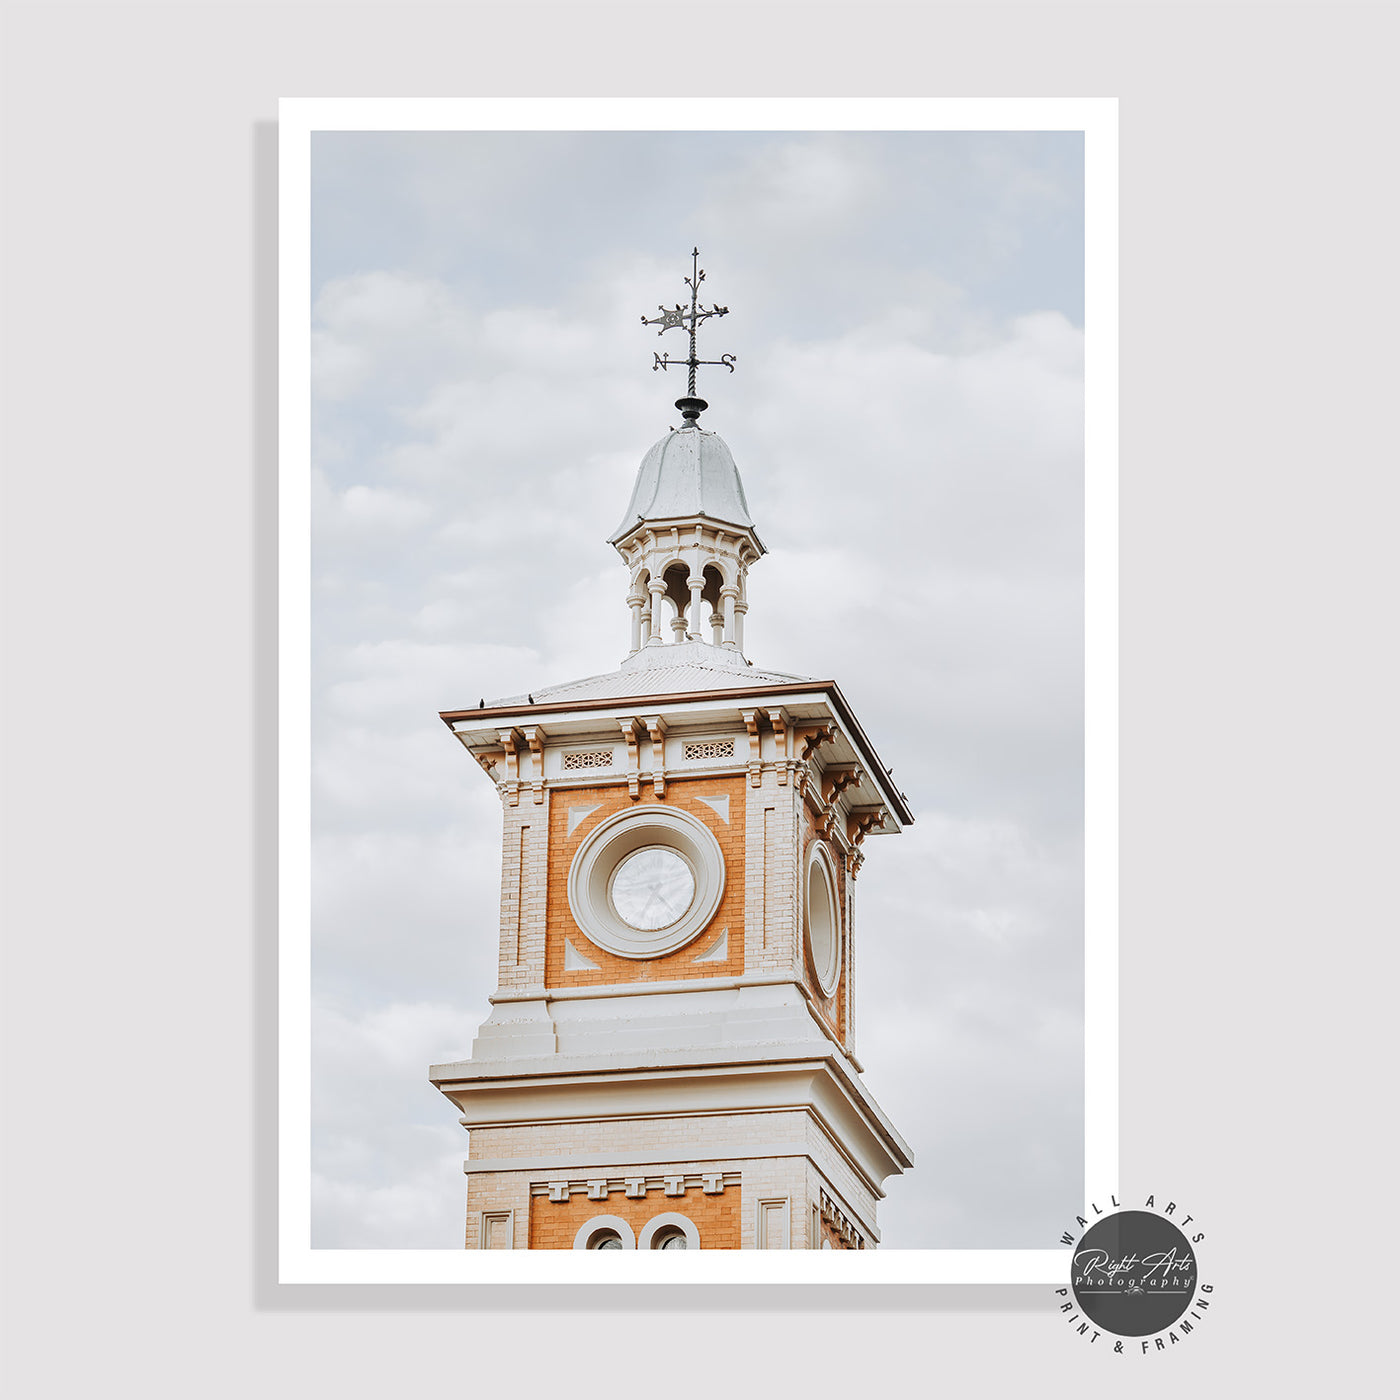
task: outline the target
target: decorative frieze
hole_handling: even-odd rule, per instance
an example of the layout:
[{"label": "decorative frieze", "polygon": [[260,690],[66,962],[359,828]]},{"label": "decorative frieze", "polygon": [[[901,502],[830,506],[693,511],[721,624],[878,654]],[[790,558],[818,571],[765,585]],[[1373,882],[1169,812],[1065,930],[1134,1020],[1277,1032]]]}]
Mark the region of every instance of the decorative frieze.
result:
[{"label": "decorative frieze", "polygon": [[561,771],[570,772],[612,768],[614,764],[614,754],[612,748],[601,748],[565,751],[562,755]]},{"label": "decorative frieze", "polygon": [[691,1190],[699,1190],[707,1195],[722,1195],[727,1188],[737,1188],[742,1180],[739,1172],[710,1171],[698,1173],[671,1173],[655,1176],[632,1175],[617,1177],[538,1181],[530,1182],[530,1194],[535,1197],[546,1197],[552,1203],[565,1203],[573,1196],[584,1196],[593,1201],[604,1201],[613,1193],[632,1199],[640,1199],[651,1193],[659,1193],[668,1197],[681,1197]]},{"label": "decorative frieze", "polygon": [[822,1221],[836,1233],[846,1248],[861,1249],[866,1248],[864,1235],[823,1188],[820,1193],[820,1209]]},{"label": "decorative frieze", "polygon": [[735,741],[733,737],[722,739],[716,739],[687,742],[683,744],[683,761],[688,762],[697,762],[715,760],[732,759],[735,755]]}]

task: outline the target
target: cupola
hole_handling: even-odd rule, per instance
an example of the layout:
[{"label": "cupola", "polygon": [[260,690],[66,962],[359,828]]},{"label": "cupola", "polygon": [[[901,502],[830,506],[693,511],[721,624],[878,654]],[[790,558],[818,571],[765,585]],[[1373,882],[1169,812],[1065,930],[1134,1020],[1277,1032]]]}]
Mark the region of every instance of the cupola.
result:
[{"label": "cupola", "polygon": [[698,641],[742,651],[748,567],[766,551],[753,526],[738,469],[727,443],[717,434],[689,422],[654,444],[641,462],[624,521],[609,539],[630,568],[631,653],[644,647]]}]

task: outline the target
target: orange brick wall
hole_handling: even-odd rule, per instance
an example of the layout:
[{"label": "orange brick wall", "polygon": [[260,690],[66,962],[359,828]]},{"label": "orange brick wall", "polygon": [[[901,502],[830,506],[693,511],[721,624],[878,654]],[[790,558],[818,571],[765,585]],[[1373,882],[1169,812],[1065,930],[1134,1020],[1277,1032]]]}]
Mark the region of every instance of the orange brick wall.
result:
[{"label": "orange brick wall", "polygon": [[[550,808],[545,983],[548,988],[740,975],[744,970],[744,876],[746,807],[742,776],[667,780],[664,800],[647,790],[634,801],[623,784],[555,792]],[[702,820],[720,844],[726,868],[724,895],[710,925],[684,947],[661,958],[637,960],[618,957],[592,943],[578,927],[568,906],[567,883],[569,868],[580,843],[600,823],[620,810],[658,802],[678,808]],[[728,960],[695,964],[695,957],[707,951],[721,929],[728,927]],[[577,951],[599,966],[594,970],[564,970],[564,939],[572,940]],[[695,793],[729,796],[730,821],[726,823],[713,808],[695,798]],[[568,830],[568,807],[601,803],[571,834]]]},{"label": "orange brick wall", "polygon": [[596,1215],[613,1215],[626,1221],[637,1234],[655,1216],[669,1212],[682,1213],[696,1225],[702,1249],[741,1247],[742,1202],[740,1186],[729,1186],[721,1193],[707,1196],[699,1186],[688,1189],[683,1196],[667,1196],[654,1190],[634,1200],[612,1192],[605,1201],[572,1194],[566,1202],[551,1202],[546,1195],[530,1198],[529,1247],[533,1249],[572,1249],[577,1231]]}]

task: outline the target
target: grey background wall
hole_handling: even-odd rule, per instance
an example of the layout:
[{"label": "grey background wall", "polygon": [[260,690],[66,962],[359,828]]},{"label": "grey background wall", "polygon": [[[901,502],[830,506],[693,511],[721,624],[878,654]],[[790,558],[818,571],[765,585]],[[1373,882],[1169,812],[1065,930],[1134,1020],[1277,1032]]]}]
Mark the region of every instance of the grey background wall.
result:
[{"label": "grey background wall", "polygon": [[[1385,1197],[1376,1105],[1394,959],[1393,818],[1393,578],[1396,199],[1392,171],[1394,12],[1389,6],[707,7],[75,6],[51,2],[5,9],[7,1033],[6,1202],[15,1393],[66,1398],[115,1385],[156,1397],[386,1393],[491,1387],[647,1389],[659,1373],[680,1394],[865,1385],[877,1369],[914,1385],[1108,1395],[1127,1366],[1141,1394],[1220,1393],[1242,1375],[1297,1392],[1358,1382],[1378,1349],[1383,1261],[1370,1246],[1387,1222],[1354,1217]],[[279,95],[672,94],[1118,95],[1122,100],[1122,1038],[1124,1188],[1169,1193],[1209,1224],[1204,1260],[1220,1300],[1208,1324],[1171,1357],[1103,1358],[1066,1332],[1043,1289],[619,1293],[277,1288],[273,1280],[275,760],[275,112]],[[729,1339],[699,1364],[676,1364],[692,1318]]]}]

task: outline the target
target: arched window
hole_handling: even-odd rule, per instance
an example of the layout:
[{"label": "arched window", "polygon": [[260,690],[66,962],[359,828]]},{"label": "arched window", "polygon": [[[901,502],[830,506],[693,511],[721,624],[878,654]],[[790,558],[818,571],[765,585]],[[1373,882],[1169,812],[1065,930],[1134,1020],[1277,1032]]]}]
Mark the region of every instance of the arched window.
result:
[{"label": "arched window", "polygon": [[597,1249],[635,1249],[637,1245],[636,1236],[631,1226],[622,1218],[610,1215],[602,1215],[594,1217],[581,1226],[576,1234],[573,1246],[574,1250]]},{"label": "arched window", "polygon": [[637,1248],[642,1250],[657,1249],[697,1249],[701,1248],[699,1232],[693,1222],[687,1217],[676,1212],[664,1212],[652,1218],[642,1229],[637,1239]]}]

